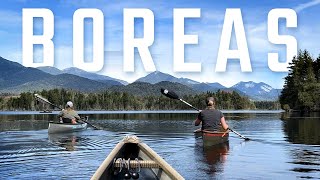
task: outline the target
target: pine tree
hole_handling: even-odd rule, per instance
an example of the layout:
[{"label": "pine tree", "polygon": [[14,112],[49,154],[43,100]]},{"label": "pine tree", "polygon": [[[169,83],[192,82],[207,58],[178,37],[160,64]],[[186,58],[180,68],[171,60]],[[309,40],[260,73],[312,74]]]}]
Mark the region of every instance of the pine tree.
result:
[{"label": "pine tree", "polygon": [[295,56],[292,61],[289,65],[289,72],[287,77],[285,77],[285,84],[280,96],[280,102],[282,106],[290,107],[292,109],[296,109],[306,111],[314,110],[318,109],[319,104],[318,99],[320,98],[320,94],[319,90],[320,86],[318,78],[316,74],[319,70],[319,58],[314,62],[312,58],[308,51],[304,50],[299,52],[296,58]]}]

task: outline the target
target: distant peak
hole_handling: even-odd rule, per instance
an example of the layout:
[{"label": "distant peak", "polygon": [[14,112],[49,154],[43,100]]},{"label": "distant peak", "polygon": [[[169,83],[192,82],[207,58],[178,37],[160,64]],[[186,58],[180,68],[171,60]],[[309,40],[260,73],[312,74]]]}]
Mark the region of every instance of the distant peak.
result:
[{"label": "distant peak", "polygon": [[70,67],[65,69],[63,70],[80,70],[78,68],[74,67]]},{"label": "distant peak", "polygon": [[160,74],[165,74],[159,71],[153,71],[155,72],[150,73],[155,75]]},{"label": "distant peak", "polygon": [[152,72],[146,76],[152,75],[155,76],[153,75],[158,75],[156,76],[161,75],[173,76],[159,71],[155,71],[153,72]]},{"label": "distant peak", "polygon": [[67,68],[62,71],[67,72],[73,71],[71,72],[77,72],[82,73],[83,72],[87,72],[87,71],[74,67],[70,67],[68,68]]}]

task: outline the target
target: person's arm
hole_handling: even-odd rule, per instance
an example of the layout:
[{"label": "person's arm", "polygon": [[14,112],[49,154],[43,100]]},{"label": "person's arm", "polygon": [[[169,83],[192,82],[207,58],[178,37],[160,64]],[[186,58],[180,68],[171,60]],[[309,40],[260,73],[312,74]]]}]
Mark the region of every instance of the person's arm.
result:
[{"label": "person's arm", "polygon": [[78,120],[80,120],[81,119],[77,112],[75,110],[74,113],[74,117]]},{"label": "person's arm", "polygon": [[199,126],[201,123],[201,121],[198,117],[194,122],[195,126]]},{"label": "person's arm", "polygon": [[224,130],[227,130],[228,128],[228,126],[225,120],[224,116],[222,116],[220,120],[222,126]]},{"label": "person's arm", "polygon": [[197,118],[194,122],[195,126],[199,126],[201,123],[201,113],[199,113]]},{"label": "person's arm", "polygon": [[63,111],[65,110],[60,111],[60,113],[58,115],[59,119],[60,118],[62,117],[64,112]]}]

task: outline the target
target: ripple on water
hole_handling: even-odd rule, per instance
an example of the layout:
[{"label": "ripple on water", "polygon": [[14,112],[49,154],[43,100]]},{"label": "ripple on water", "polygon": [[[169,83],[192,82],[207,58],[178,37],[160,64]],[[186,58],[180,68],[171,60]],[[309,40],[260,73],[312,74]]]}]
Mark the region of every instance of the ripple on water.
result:
[{"label": "ripple on water", "polygon": [[[316,137],[298,134],[306,131],[295,131],[291,128],[304,125],[298,120],[293,122],[281,121],[277,115],[262,115],[250,114],[237,119],[227,119],[228,123],[238,132],[253,140],[245,141],[235,134],[230,132],[229,144],[220,148],[204,148],[201,138],[195,138],[192,132],[195,128],[192,123],[195,113],[190,116],[179,116],[171,115],[161,116],[157,115],[148,120],[149,115],[121,118],[101,119],[97,118],[91,122],[100,126],[105,130],[94,130],[90,128],[85,131],[70,134],[48,135],[47,129],[33,129],[29,127],[30,131],[10,131],[0,132],[0,173],[2,179],[89,179],[117,143],[126,135],[136,135],[162,157],[187,179],[276,179],[280,177],[284,179],[309,178],[319,178],[319,172],[320,158],[319,145],[313,145],[303,144],[303,138],[314,138]],[[307,123],[316,123],[319,121],[312,121]],[[296,141],[297,136],[299,141]]]}]

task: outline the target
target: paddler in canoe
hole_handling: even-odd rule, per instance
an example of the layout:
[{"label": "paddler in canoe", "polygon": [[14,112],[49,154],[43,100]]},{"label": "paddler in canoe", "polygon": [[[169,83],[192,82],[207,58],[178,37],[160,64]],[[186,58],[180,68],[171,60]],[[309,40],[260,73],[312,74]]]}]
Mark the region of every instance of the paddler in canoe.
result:
[{"label": "paddler in canoe", "polygon": [[223,113],[219,110],[215,109],[215,101],[214,97],[208,97],[207,99],[206,97],[206,102],[207,108],[203,110],[199,113],[197,118],[194,123],[196,127],[202,124],[202,125],[201,129],[200,129],[195,132],[202,132],[203,140],[210,140],[212,145],[222,143],[228,141],[228,133],[229,127],[225,120]]},{"label": "paddler in canoe", "polygon": [[78,114],[73,108],[73,103],[70,101],[68,101],[66,105],[66,108],[61,111],[58,115],[58,116],[60,120],[60,122],[65,123],[77,124],[77,120],[80,120],[80,116]]},{"label": "paddler in canoe", "polygon": [[206,100],[206,102],[207,108],[203,110],[199,113],[197,118],[195,121],[195,126],[199,126],[202,122],[202,125],[201,130],[214,131],[221,131],[221,126],[225,131],[228,130],[228,126],[229,127],[225,120],[223,113],[219,110],[215,109],[215,101],[214,97],[208,97]]}]

